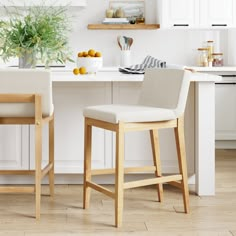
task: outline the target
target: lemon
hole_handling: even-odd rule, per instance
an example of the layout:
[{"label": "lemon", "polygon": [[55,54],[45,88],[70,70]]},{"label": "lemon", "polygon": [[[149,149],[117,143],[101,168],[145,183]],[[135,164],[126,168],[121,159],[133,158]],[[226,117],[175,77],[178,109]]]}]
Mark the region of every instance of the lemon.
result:
[{"label": "lemon", "polygon": [[76,75],[80,74],[80,69],[78,68],[74,68],[73,71],[74,75]]},{"label": "lemon", "polygon": [[79,69],[79,73],[82,74],[86,74],[86,68],[84,67],[80,67]]},{"label": "lemon", "polygon": [[79,52],[78,55],[78,57],[83,57],[83,52]]},{"label": "lemon", "polygon": [[95,55],[95,57],[101,57],[102,56],[101,52],[96,52]]},{"label": "lemon", "polygon": [[88,55],[92,57],[94,57],[96,52],[95,51],[94,49],[91,49],[88,51]]},{"label": "lemon", "polygon": [[85,50],[83,53],[83,57],[86,57],[88,54]]}]

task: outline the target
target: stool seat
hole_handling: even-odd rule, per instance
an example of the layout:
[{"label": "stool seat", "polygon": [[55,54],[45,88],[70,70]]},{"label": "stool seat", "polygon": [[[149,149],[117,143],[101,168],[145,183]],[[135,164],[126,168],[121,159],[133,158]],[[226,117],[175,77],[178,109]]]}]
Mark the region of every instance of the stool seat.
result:
[{"label": "stool seat", "polygon": [[119,123],[119,121],[128,122],[143,122],[162,121],[176,119],[177,117],[174,110],[170,109],[159,108],[147,106],[133,105],[127,105],[111,104],[113,105],[108,105],[92,106],[85,108],[83,113],[85,117],[91,118],[108,122],[115,124]]}]

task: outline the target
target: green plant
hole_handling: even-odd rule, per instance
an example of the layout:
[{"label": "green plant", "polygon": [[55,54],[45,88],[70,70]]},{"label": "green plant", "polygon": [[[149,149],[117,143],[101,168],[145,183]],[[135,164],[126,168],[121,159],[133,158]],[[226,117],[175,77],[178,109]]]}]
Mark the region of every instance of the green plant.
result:
[{"label": "green plant", "polygon": [[5,8],[8,16],[8,20],[0,20],[0,55],[4,61],[8,61],[12,57],[22,57],[26,54],[33,53],[36,55],[36,60],[48,66],[50,63],[55,62],[65,63],[67,60],[72,61],[70,58],[71,53],[68,46],[68,34],[70,30],[70,21],[66,13],[67,9],[67,6],[54,7],[41,5],[42,6],[31,6],[23,9],[23,11],[15,7],[13,8],[14,10]]}]

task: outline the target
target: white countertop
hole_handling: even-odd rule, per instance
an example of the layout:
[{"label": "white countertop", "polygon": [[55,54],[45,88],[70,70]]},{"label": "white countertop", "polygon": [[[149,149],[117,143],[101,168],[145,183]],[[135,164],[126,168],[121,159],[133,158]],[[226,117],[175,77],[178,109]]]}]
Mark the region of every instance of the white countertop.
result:
[{"label": "white countertop", "polygon": [[[49,69],[52,73],[52,78],[53,82],[142,82],[145,75],[141,74],[125,74],[118,71],[118,67],[104,67],[99,70],[96,74],[76,75],[73,74],[73,68],[69,67],[56,67],[52,68]],[[202,82],[219,82],[223,79],[220,76],[204,73],[193,72],[192,75],[191,81]],[[188,67],[200,72],[209,71],[206,67]],[[19,69],[16,67],[11,67],[12,70]],[[236,67],[233,67],[232,66],[231,70],[232,72],[234,68],[236,72]],[[5,67],[1,67],[5,69],[7,68]],[[202,69],[207,69],[205,70],[200,70]]]},{"label": "white countertop", "polygon": [[236,66],[231,66],[215,67],[200,67],[190,66],[188,67],[196,71],[201,72],[236,72]]},{"label": "white countertop", "polygon": [[[54,73],[52,73],[52,78],[54,82],[108,82],[136,82],[143,81],[144,76],[139,74],[124,74],[118,71],[118,67],[103,67],[95,74],[78,75],[74,75],[72,71],[74,69],[70,68],[53,68],[50,70]],[[208,74],[194,72],[192,75],[191,81],[202,82],[217,82],[221,81],[221,77],[219,76]]]}]

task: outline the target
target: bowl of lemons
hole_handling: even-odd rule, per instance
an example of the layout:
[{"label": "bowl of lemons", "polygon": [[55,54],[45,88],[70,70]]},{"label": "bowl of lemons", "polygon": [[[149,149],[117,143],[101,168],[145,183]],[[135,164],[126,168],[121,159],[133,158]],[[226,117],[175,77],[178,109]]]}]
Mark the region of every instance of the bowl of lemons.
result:
[{"label": "bowl of lemons", "polygon": [[78,69],[83,68],[83,72],[88,73],[95,73],[101,68],[103,64],[103,60],[102,56],[100,52],[93,50],[95,49],[90,49],[87,51],[79,52],[77,56],[77,67],[80,68]]}]

